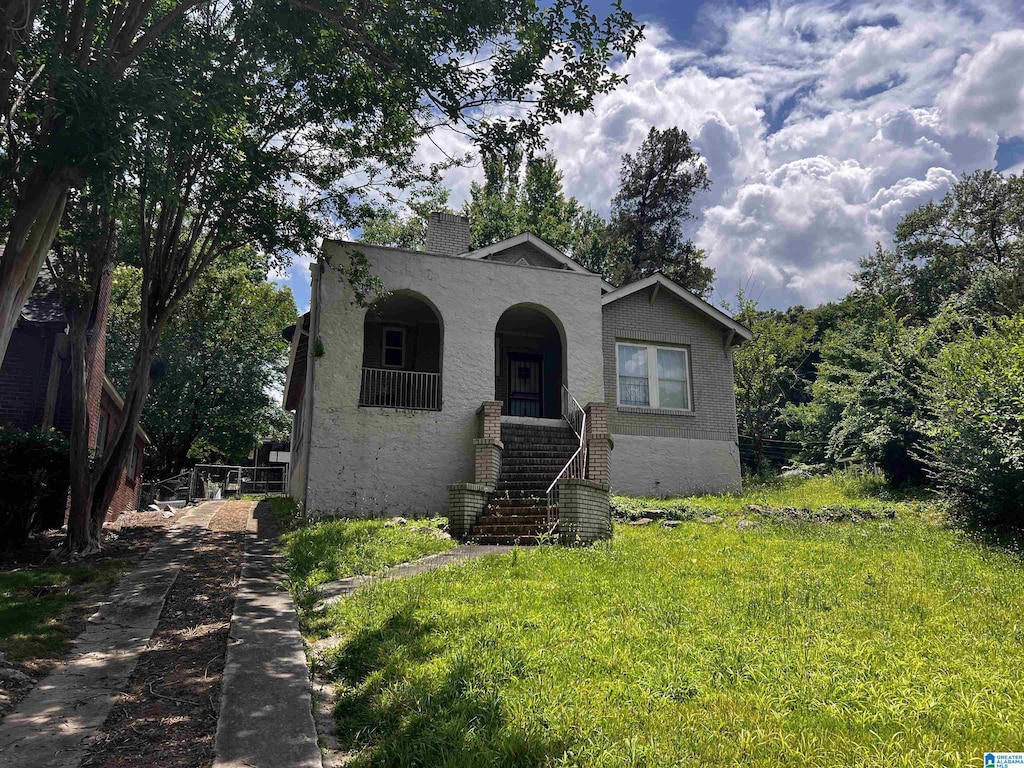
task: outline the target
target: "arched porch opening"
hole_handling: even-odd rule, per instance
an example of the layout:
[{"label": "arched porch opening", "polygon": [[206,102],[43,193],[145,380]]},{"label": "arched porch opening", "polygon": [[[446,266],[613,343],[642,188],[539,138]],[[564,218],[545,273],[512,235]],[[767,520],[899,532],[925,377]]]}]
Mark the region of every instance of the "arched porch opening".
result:
[{"label": "arched porch opening", "polygon": [[442,401],[443,321],[436,307],[425,298],[411,291],[394,291],[376,300],[367,310],[364,318],[362,374],[359,405],[370,407],[391,407],[424,410],[440,410]]},{"label": "arched porch opening", "polygon": [[495,399],[503,402],[502,415],[557,419],[561,417],[561,388],[565,381],[565,353],[564,332],[558,319],[543,307],[526,304],[520,304],[509,308],[500,316],[495,329]]}]

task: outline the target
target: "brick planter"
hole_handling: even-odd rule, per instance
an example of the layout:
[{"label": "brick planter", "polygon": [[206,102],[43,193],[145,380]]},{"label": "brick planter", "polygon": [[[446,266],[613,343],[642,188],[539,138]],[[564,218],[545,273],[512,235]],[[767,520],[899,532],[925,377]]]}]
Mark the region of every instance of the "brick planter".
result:
[{"label": "brick planter", "polygon": [[569,545],[578,544],[588,544],[599,540],[612,538],[611,516],[608,484],[584,479],[563,479],[558,482],[559,536],[561,543]]}]

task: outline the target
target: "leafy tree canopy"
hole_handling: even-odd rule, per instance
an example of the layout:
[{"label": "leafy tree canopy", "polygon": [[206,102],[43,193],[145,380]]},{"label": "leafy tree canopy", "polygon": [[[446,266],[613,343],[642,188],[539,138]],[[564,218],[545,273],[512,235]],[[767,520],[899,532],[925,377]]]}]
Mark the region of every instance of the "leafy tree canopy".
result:
[{"label": "leafy tree canopy", "polygon": [[[287,432],[288,421],[277,400],[287,363],[288,347],[280,331],[295,321],[296,309],[289,289],[266,282],[258,259],[236,261],[206,272],[172,318],[162,336],[143,422],[153,441],[147,460],[148,474],[164,477],[178,473],[193,460],[241,462],[260,438]],[[138,329],[140,270],[122,265],[115,270],[111,299],[107,360],[109,375],[120,388],[128,385]]]}]

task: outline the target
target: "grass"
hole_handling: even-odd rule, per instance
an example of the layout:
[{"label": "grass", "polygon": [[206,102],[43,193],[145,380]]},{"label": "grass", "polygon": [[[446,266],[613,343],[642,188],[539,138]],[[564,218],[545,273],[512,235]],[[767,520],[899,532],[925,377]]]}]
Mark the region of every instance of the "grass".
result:
[{"label": "grass", "polygon": [[[329,520],[302,527],[294,527],[282,537],[293,591],[301,608],[308,608],[315,599],[317,588],[326,583],[356,575],[371,575],[380,573],[386,567],[445,551],[453,547],[456,542],[440,535],[439,520],[412,521],[401,525],[392,525],[386,520]],[[287,519],[291,513],[286,504],[280,502],[274,509],[279,518]]]},{"label": "grass", "polygon": [[745,514],[747,505],[754,504],[771,507],[805,507],[816,510],[824,506],[846,505],[858,507],[877,512],[884,508],[894,509],[898,514],[936,517],[934,500],[918,488],[901,491],[890,489],[882,479],[872,474],[835,472],[831,474],[804,479],[794,478],[777,478],[767,481],[751,480],[745,481],[743,493],[692,496],[684,499],[670,498],[613,496],[613,503],[635,518],[646,508],[691,511],[694,517],[706,514],[733,516]]},{"label": "grass", "polygon": [[[765,524],[752,530],[688,521],[675,528],[617,526],[612,544],[578,549],[548,547],[457,565],[402,581],[378,583],[306,620],[308,638],[335,636],[341,641],[314,660],[339,692],[337,716],[342,748],[354,752],[353,765],[651,766],[676,765],[815,766],[981,766],[984,751],[1019,749],[1024,728],[1024,572],[1019,558],[915,515],[854,524]],[[885,503],[840,479],[772,487],[753,491],[764,504]],[[727,514],[741,511],[746,498],[698,500]]]},{"label": "grass", "polygon": [[87,564],[52,567],[28,568],[0,573],[0,651],[13,661],[24,661],[57,656],[66,649],[71,638],[71,631],[67,622],[69,610],[77,600],[114,586],[131,566],[124,561],[110,560]]}]

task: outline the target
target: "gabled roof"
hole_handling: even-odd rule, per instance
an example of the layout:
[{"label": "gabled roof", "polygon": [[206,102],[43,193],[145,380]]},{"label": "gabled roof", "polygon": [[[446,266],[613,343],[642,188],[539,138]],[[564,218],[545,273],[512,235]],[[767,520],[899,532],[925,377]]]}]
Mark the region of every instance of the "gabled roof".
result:
[{"label": "gabled roof", "polygon": [[667,290],[673,295],[692,306],[748,342],[754,338],[754,333],[731,317],[673,281],[660,272],[656,272],[651,275],[613,290],[602,297],[602,306],[626,297],[654,286]]},{"label": "gabled roof", "polygon": [[[459,254],[458,258],[483,259],[513,247],[525,244],[531,245],[569,270],[584,274],[597,274],[583,266],[542,238],[530,232],[523,232],[515,236],[497,242],[484,247]],[[602,292],[608,292],[614,290],[614,286],[603,280]]]}]

